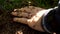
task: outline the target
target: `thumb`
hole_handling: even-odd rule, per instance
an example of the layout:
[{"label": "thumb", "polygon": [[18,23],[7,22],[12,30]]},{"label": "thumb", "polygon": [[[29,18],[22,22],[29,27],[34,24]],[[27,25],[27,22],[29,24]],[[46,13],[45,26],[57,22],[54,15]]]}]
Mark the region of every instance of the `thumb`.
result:
[{"label": "thumb", "polygon": [[19,18],[15,17],[17,18],[13,18],[13,21],[25,24],[28,24],[27,20],[29,19],[25,18]]}]

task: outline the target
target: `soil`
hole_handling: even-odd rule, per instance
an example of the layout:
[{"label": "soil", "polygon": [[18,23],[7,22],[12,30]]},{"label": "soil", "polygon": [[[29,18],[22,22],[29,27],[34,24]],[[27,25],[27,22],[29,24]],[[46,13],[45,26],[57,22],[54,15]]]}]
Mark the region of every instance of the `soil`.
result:
[{"label": "soil", "polygon": [[2,11],[5,11],[0,9],[0,34],[49,34],[45,32],[35,31],[37,30],[32,29],[28,26],[27,25],[16,22],[13,21],[12,18],[15,17],[10,14],[11,12],[6,11],[4,12]]}]

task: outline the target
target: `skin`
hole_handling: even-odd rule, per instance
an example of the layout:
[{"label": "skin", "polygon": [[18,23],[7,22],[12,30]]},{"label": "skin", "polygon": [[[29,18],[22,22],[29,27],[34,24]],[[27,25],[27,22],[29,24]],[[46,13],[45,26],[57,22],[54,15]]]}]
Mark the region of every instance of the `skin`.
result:
[{"label": "skin", "polygon": [[[29,19],[25,18],[21,17],[23,18],[17,18],[20,17],[21,15],[20,16],[21,12],[19,15],[16,15],[19,13],[15,12],[19,9],[14,9],[14,10],[11,14],[15,16],[18,16],[18,17],[14,17],[13,20],[13,21],[25,24],[32,28],[33,29],[44,32],[44,31],[41,25],[43,24],[41,24],[41,20],[43,16],[43,14],[47,11],[42,10],[37,12],[35,10],[35,15]],[[26,14],[22,15],[23,16],[26,16],[24,15]],[[27,12],[26,15],[28,15]]]}]

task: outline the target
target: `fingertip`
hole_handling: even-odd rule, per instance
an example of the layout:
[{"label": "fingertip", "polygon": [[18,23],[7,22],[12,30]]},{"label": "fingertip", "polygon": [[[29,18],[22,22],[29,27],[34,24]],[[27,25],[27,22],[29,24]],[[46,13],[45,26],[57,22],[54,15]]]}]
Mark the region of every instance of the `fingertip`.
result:
[{"label": "fingertip", "polygon": [[14,9],[15,12],[17,9]]},{"label": "fingertip", "polygon": [[10,14],[14,15],[17,15],[17,12],[13,12]]},{"label": "fingertip", "polygon": [[17,21],[17,18],[13,18],[13,21]]}]

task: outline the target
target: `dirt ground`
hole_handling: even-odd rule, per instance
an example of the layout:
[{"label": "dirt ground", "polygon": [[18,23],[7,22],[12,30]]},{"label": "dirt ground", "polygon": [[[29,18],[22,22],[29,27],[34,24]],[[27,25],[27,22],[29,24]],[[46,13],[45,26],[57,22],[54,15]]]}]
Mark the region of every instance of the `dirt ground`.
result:
[{"label": "dirt ground", "polygon": [[10,14],[11,13],[7,11],[3,12],[5,10],[1,10],[0,8],[0,34],[49,34],[45,32],[40,32],[32,29],[28,26],[27,25],[15,22],[12,21],[13,16]]}]

